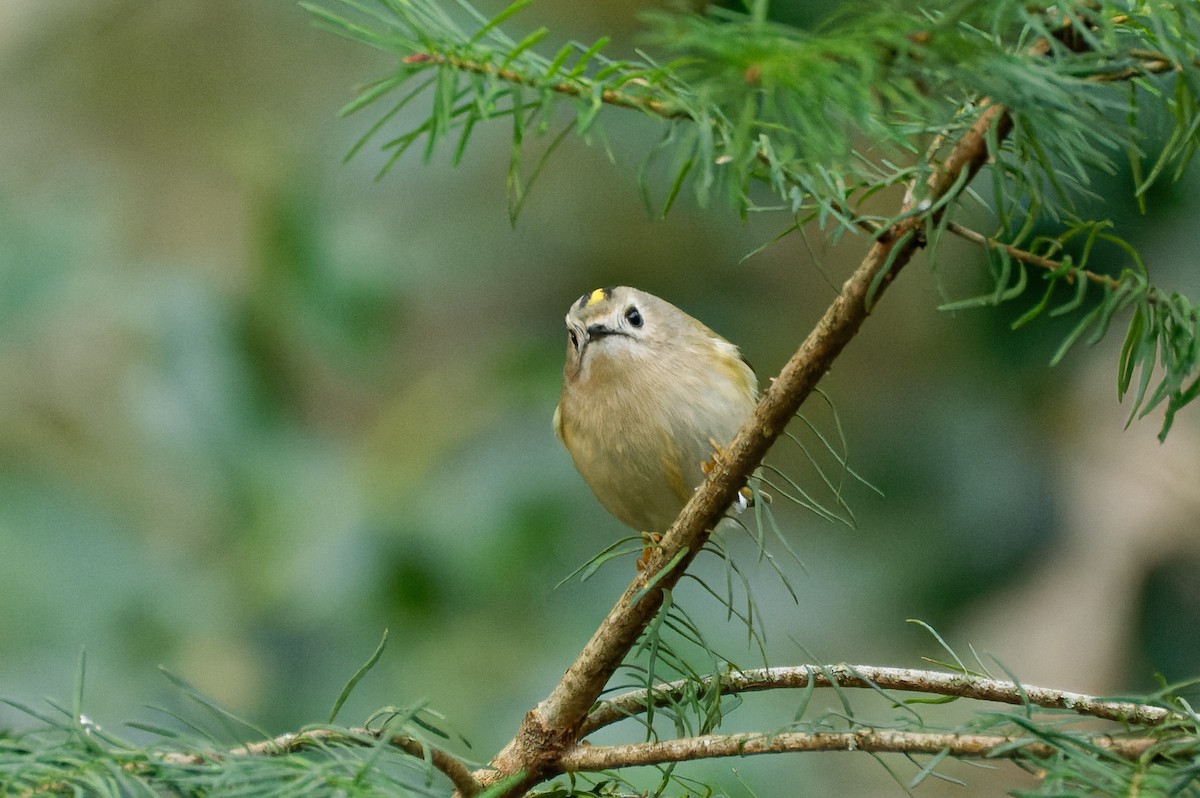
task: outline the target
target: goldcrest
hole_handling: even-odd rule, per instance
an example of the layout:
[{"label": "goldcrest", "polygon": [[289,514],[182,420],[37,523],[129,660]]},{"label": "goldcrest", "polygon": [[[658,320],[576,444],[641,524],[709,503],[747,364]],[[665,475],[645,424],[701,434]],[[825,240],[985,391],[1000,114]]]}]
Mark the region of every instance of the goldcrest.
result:
[{"label": "goldcrest", "polygon": [[642,533],[664,533],[705,476],[704,464],[726,447],[754,409],[758,394],[756,377],[735,346],[691,316],[666,301],[633,287],[600,288],[579,298],[566,315],[568,343],[561,396],[554,417],[554,429],[597,499],[617,519]]}]

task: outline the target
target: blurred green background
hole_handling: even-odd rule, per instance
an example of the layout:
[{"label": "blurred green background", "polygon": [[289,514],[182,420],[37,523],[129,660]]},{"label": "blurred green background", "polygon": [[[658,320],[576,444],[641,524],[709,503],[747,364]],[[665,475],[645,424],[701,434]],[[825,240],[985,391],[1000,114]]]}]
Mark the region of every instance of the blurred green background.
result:
[{"label": "blurred green background", "polygon": [[[100,724],[163,719],[142,705],[180,705],[159,664],[273,733],[323,719],[341,687],[389,628],[390,648],[341,715],[354,723],[378,706],[428,700],[487,760],[558,677],[632,574],[632,560],[612,562],[587,582],[556,583],[625,531],[598,507],[552,434],[567,304],[597,285],[631,283],[672,300],[742,346],[765,383],[809,329],[865,245],[792,238],[742,263],[741,258],[789,223],[682,203],[665,221],[646,213],[634,177],[657,131],[650,121],[616,110],[602,117],[616,164],[599,148],[569,139],[545,170],[514,230],[508,223],[504,187],[510,137],[504,120],[480,131],[457,170],[445,151],[424,166],[415,153],[375,181],[385,157],[370,146],[346,165],[341,158],[375,117],[335,118],[355,86],[388,70],[390,59],[313,28],[308,14],[289,2],[144,3],[133,0],[7,0],[0,8],[0,695],[25,702],[70,696],[81,648],[89,655],[85,707]],[[972,644],[1033,684],[1104,693],[1153,689],[1156,671],[1173,680],[1200,674],[1198,410],[1185,410],[1166,445],[1156,443],[1157,416],[1122,431],[1125,411],[1114,398],[1116,336],[1050,370],[1046,364],[1066,328],[1047,321],[1010,333],[1021,306],[949,315],[936,305],[983,289],[979,252],[948,242],[936,271],[920,260],[906,272],[823,385],[842,422],[854,466],[886,496],[855,486],[846,493],[859,521],[853,531],[779,505],[780,521],[808,568],[789,567],[797,604],[741,536],[728,534],[766,612],[770,662],[842,661],[909,666],[944,652],[907,618],[925,619],[963,652]],[[1119,204],[1102,212],[1124,220],[1162,286],[1197,297],[1195,174],[1157,193],[1149,217]],[[552,27],[554,41],[614,34],[617,54],[633,50],[640,3],[540,3],[522,17]],[[814,794],[869,794],[889,777],[867,759],[795,757],[742,765],[741,771],[804,780]],[[721,609],[695,588],[678,598],[738,664],[762,664]],[[797,445],[784,442],[770,459],[806,485],[818,485]],[[828,409],[805,409],[824,432],[837,435]],[[1118,174],[1099,193],[1120,196],[1129,179]],[[0,728],[29,721],[0,706]],[[967,773],[999,794],[1011,784]],[[801,24],[825,12],[826,4],[795,15]],[[534,163],[545,141],[530,141],[525,158]],[[701,572],[724,578],[714,559]]]}]

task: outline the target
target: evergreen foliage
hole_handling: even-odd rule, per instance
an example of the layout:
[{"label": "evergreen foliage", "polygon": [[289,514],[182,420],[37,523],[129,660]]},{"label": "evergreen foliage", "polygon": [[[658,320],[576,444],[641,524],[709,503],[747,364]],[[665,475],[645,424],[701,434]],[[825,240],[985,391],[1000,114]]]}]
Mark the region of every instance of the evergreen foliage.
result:
[{"label": "evergreen foliage", "polygon": [[[606,58],[607,40],[551,47],[545,27],[514,40],[501,29],[532,0],[519,0],[489,20],[464,3],[453,14],[435,0],[341,0],[338,8],[305,4],[329,29],[396,56],[397,68],[370,84],[343,112],[383,108],[353,151],[380,137],[393,162],[418,144],[427,159],[446,146],[457,164],[480,123],[506,118],[513,133],[508,182],[514,216],[545,160],[570,133],[602,142],[601,117],[609,109],[639,112],[662,122],[660,139],[648,148],[645,196],[657,191],[648,176],[666,170],[666,188],[653,204],[665,214],[685,189],[703,203],[722,200],[739,213],[776,213],[785,236],[813,224],[833,239],[851,234],[882,242],[903,222],[932,256],[948,232],[987,248],[992,290],[943,306],[953,310],[998,305],[1037,289],[1041,296],[1013,326],[1050,314],[1075,320],[1055,359],[1079,342],[1098,342],[1118,318],[1127,326],[1116,377],[1120,396],[1131,396],[1131,419],[1164,407],[1163,437],[1177,412],[1200,394],[1197,309],[1188,298],[1152,284],[1147,263],[1120,234],[1118,220],[1090,217],[1097,175],[1113,174],[1122,158],[1133,164],[1132,195],[1148,206],[1155,183],[1181,177],[1200,141],[1200,5],[1076,0],[1040,8],[1009,0],[901,3],[844,13],[811,32],[774,22],[764,0],[737,12],[655,14],[646,19],[655,53],[633,61]],[[671,570],[672,560],[641,589],[663,591],[662,605],[629,652],[615,685],[632,691],[597,702],[583,721],[581,736],[623,718],[642,724],[642,746],[574,746],[548,773],[502,773],[485,794],[504,795],[533,784],[546,795],[621,795],[644,790],[625,774],[635,764],[660,768],[656,793],[710,795],[719,788],[675,772],[678,760],[779,751],[858,749],[876,755],[900,752],[915,763],[907,776],[885,763],[905,790],[931,777],[957,780],[945,767],[956,758],[1006,758],[1040,774],[1035,795],[1200,794],[1197,715],[1174,687],[1137,700],[1112,701],[1022,686],[1010,673],[995,678],[979,658],[971,665],[935,635],[947,659],[930,672],[810,665],[782,672],[742,667],[715,651],[693,619],[655,579]],[[446,794],[445,775],[464,795],[477,792],[466,762],[439,747],[462,747],[426,707],[383,710],[362,729],[322,725],[276,739],[239,721],[180,682],[206,722],[176,714],[186,731],[142,724],[160,743],[149,747],[121,739],[87,721],[81,684],[72,708],[21,709],[42,724],[33,731],[0,738],[0,788],[15,795],[287,795]],[[758,735],[720,735],[721,724],[749,692],[795,689],[793,721]],[[697,582],[745,627],[752,648],[763,632],[748,579],[715,540],[704,549],[725,563],[725,586]],[[989,112],[1004,120],[988,127],[987,191],[970,193],[979,170],[963,170],[954,185],[934,191],[944,158]],[[772,488],[830,518],[850,520],[836,475],[820,477],[835,497],[828,508],[787,477],[764,470]],[[983,698],[1015,707],[981,711],[964,724],[934,719],[935,706],[962,697]],[[981,234],[954,218],[966,202],[987,205],[993,230]],[[768,557],[769,504],[760,500],[752,533],[763,557]],[[404,109],[419,99],[428,101],[428,113],[408,129],[393,130]],[[527,137],[547,137],[542,161],[528,169],[521,159]],[[622,540],[580,570],[584,578],[603,562],[638,547]],[[1160,145],[1147,135],[1147,119],[1170,118],[1170,129]],[[841,449],[814,430],[825,450],[849,472]],[[880,708],[865,712],[854,689],[875,697]],[[832,709],[812,701],[818,687],[833,693]],[[347,692],[378,657],[379,650],[347,686]],[[877,280],[896,276],[885,263]]]},{"label": "evergreen foliage", "polygon": [[[604,57],[607,40],[562,45],[550,58],[536,51],[550,36],[544,27],[514,41],[499,26],[530,4],[515,2],[490,21],[460,3],[472,27],[465,28],[436,2],[347,2],[351,17],[306,4],[332,30],[398,56],[398,68],[369,85],[343,114],[380,104],[387,107],[354,150],[379,135],[393,162],[420,141],[426,158],[451,142],[457,164],[480,122],[509,118],[513,142],[508,181],[514,214],[541,164],[524,179],[521,159],[526,136],[550,136],[564,100],[574,112],[541,156],[547,158],[565,133],[600,138],[599,115],[605,105],[634,109],[662,120],[662,138],[648,150],[648,163],[666,170],[668,190],[656,203],[664,214],[686,186],[703,202],[721,196],[740,213],[772,211],[790,216],[789,232],[815,220],[832,239],[850,231],[879,235],[907,213],[922,214],[929,251],[948,228],[988,247],[994,289],[982,296],[945,305],[955,309],[1006,302],[1038,289],[1042,299],[1016,321],[1017,327],[1044,313],[1077,319],[1055,360],[1078,342],[1096,343],[1119,313],[1127,325],[1118,372],[1119,396],[1132,395],[1130,419],[1165,407],[1161,436],[1167,435],[1176,412],[1200,395],[1198,313],[1190,299],[1152,284],[1145,264],[1112,219],[1084,217],[1081,208],[1095,204],[1094,182],[1128,159],[1137,181],[1129,190],[1144,205],[1156,182],[1182,176],[1200,140],[1200,71],[1196,64],[1200,14],[1194,4],[1149,4],[1084,0],[1039,7],[1011,0],[850,6],[813,32],[771,22],[767,2],[753,2],[745,13],[649,15],[649,40],[665,55],[633,62]],[[997,102],[1011,118],[1012,135],[991,142],[990,209],[995,225],[987,235],[964,229],[952,220],[957,206],[971,196],[960,187],[934,208],[916,202],[889,214],[871,199],[894,186],[921,186],[953,140]],[[389,124],[404,107],[427,94],[430,112],[420,123],[396,135]],[[1161,143],[1150,136],[1165,115],[1171,124]]]}]

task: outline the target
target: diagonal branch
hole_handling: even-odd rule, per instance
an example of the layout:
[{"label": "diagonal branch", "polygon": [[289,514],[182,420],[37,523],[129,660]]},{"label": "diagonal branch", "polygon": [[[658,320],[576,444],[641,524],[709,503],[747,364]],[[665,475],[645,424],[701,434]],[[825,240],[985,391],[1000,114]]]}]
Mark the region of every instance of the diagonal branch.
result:
[{"label": "diagonal branch", "polygon": [[644,712],[650,706],[674,705],[690,696],[706,694],[715,678],[721,695],[782,689],[803,689],[809,687],[863,688],[925,693],[1073,711],[1081,715],[1140,725],[1154,725],[1185,717],[1163,707],[1129,701],[1109,700],[1083,694],[958,673],[878,666],[838,664],[824,666],[808,665],[754,669],[694,680],[681,680],[657,685],[650,690],[635,690],[603,701],[590,713],[581,730],[581,738],[605,726]]},{"label": "diagonal branch", "polygon": [[988,159],[988,139],[1003,140],[1011,130],[1011,118],[1002,105],[983,102],[979,116],[906,205],[896,222],[878,235],[863,259],[818,323],[764,393],[752,415],[663,538],[644,571],[632,582],[548,697],[527,714],[516,736],[492,761],[493,769],[475,774],[484,788],[511,774],[525,772],[525,779],[516,780],[504,794],[519,794],[555,770],[557,760],[573,747],[589,711],[608,681],[662,605],[664,590],[673,587],[700,549],[737,492],[811,392],[864,323],[879,298],[921,245],[926,224],[936,223],[951,198],[968,184]]}]

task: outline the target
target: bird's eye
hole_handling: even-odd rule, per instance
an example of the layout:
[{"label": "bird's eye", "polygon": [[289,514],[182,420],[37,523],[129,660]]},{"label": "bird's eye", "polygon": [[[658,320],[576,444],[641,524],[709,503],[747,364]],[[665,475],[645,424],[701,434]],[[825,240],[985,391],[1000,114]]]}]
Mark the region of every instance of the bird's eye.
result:
[{"label": "bird's eye", "polygon": [[572,348],[578,349],[578,338],[577,333],[573,330],[569,330],[569,338]]},{"label": "bird's eye", "polygon": [[631,326],[638,328],[642,327],[643,323],[643,317],[635,306],[630,306],[625,313],[625,317]]}]

